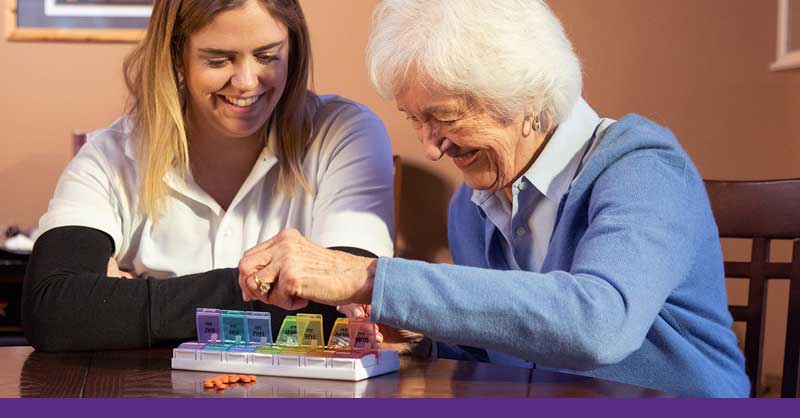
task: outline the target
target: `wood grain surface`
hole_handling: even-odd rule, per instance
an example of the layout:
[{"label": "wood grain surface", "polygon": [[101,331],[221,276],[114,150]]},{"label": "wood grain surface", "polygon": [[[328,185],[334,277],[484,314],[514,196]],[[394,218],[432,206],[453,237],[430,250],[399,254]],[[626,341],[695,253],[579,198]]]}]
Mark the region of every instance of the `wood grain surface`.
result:
[{"label": "wood grain surface", "polygon": [[659,391],[586,377],[560,373],[479,363],[401,357],[401,368],[398,372],[357,382],[259,376],[253,385],[232,385],[225,391],[203,389],[203,380],[217,373],[172,370],[170,364],[171,348],[137,350],[109,351],[89,353],[39,353],[28,347],[0,347],[0,397],[117,397],[134,398],[189,397],[262,398],[275,397],[290,398],[365,397],[369,398],[418,397],[434,398],[509,397],[663,397],[668,395]]}]

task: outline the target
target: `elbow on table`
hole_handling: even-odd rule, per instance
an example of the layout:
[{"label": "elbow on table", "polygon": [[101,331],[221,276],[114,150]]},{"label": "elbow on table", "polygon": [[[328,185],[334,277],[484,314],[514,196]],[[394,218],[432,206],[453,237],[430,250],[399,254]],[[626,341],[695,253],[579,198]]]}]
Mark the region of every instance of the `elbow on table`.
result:
[{"label": "elbow on table", "polygon": [[28,342],[35,350],[49,352],[70,350],[71,348],[68,343],[59,332],[65,325],[66,318],[59,318],[43,306],[44,304],[35,297],[23,291],[22,310],[22,325],[24,334]]},{"label": "elbow on table", "polygon": [[532,360],[546,366],[581,371],[589,371],[619,363],[640,348],[643,340],[617,326],[606,324],[600,324],[596,321],[586,321],[583,325],[575,328],[570,334],[552,335],[553,340],[546,349],[545,353],[537,351],[532,352],[524,350],[514,352],[518,357]]},{"label": "elbow on table", "polygon": [[571,370],[588,371],[612,365],[620,362],[630,355],[634,350],[621,350],[616,347],[605,345],[582,351],[575,359],[575,364],[568,366]]},{"label": "elbow on table", "polygon": [[597,327],[593,332],[587,332],[583,338],[579,338],[575,346],[572,357],[566,367],[575,370],[585,371],[597,369],[619,363],[641,347],[642,340],[626,334],[621,330],[615,327],[609,327],[605,330],[599,331]]},{"label": "elbow on table", "polygon": [[52,331],[55,327],[52,322],[45,318],[41,318],[39,313],[23,313],[22,323],[25,337],[31,346],[37,351],[51,352],[54,351],[63,351],[68,348],[59,345]]},{"label": "elbow on table", "polygon": [[590,298],[575,314],[573,331],[569,334],[567,351],[571,353],[570,360],[571,364],[565,367],[575,370],[588,371],[613,365],[622,361],[641,348],[649,328],[643,324],[647,321],[638,320],[634,315],[620,292],[606,283],[602,283],[600,296]]},{"label": "elbow on table", "polygon": [[74,333],[64,332],[64,328],[70,328],[70,325],[65,325],[63,320],[45,315],[39,316],[35,315],[31,316],[29,314],[27,319],[23,315],[23,322],[24,334],[28,342],[36,351],[43,352],[89,351],[95,350],[104,348],[87,343],[86,339],[82,336],[82,330],[76,329]]}]

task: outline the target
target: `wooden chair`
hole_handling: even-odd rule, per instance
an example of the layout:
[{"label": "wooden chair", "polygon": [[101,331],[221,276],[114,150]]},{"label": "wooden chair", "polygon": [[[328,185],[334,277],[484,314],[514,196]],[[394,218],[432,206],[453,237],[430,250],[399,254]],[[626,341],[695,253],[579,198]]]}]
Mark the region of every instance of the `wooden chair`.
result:
[{"label": "wooden chair", "polygon": [[[748,303],[744,306],[730,306],[730,310],[735,321],[742,321],[746,323],[744,351],[746,360],[746,370],[752,385],[751,396],[756,396],[760,381],[762,360],[761,356],[768,280],[790,280],[787,326],[781,393],[781,397],[798,397],[798,364],[800,360],[800,179],[784,180],[727,182],[723,181],[705,181],[706,186],[721,238],[739,238],[752,239],[751,261],[747,262],[724,262],[727,278],[749,278]],[[770,242],[775,239],[793,240],[792,262],[769,262]]]}]

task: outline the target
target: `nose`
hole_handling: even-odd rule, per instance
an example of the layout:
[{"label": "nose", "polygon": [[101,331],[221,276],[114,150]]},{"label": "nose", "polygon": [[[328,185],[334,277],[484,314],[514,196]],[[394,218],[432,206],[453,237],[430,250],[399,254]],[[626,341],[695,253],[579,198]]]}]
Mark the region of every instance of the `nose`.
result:
[{"label": "nose", "polygon": [[243,93],[254,90],[258,84],[258,73],[256,67],[257,63],[253,62],[250,60],[242,60],[235,66],[234,73],[231,79],[232,86]]},{"label": "nose", "polygon": [[446,151],[452,144],[446,137],[439,134],[438,129],[435,129],[427,123],[423,123],[417,131],[418,139],[422,144],[427,158],[433,161],[437,161],[441,159]]}]

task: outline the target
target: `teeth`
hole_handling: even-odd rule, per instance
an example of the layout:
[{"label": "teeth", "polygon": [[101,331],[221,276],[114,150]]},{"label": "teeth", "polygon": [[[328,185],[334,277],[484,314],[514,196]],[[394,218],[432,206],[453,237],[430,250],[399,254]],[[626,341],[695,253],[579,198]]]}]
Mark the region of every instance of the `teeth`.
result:
[{"label": "teeth", "polygon": [[229,96],[224,96],[227,101],[232,104],[239,107],[246,107],[251,105],[257,101],[260,96],[254,96],[247,98],[237,98]]}]

